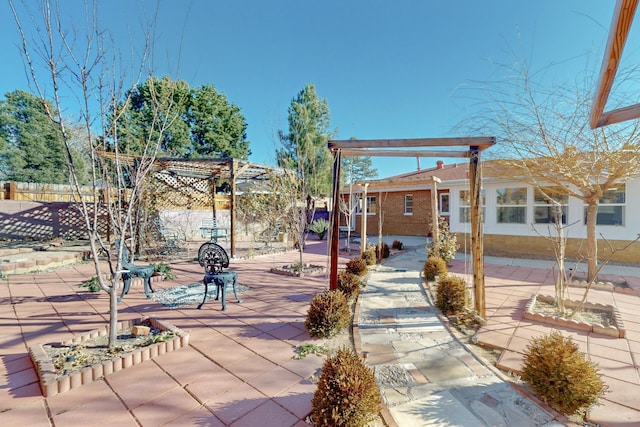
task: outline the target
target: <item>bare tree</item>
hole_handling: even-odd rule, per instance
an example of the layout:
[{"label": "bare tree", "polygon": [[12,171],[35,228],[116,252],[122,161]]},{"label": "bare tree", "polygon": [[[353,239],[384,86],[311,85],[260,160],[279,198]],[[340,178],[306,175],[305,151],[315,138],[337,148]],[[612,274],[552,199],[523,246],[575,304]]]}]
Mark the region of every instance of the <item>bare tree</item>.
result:
[{"label": "bare tree", "polygon": [[[117,344],[118,300],[126,240],[135,236],[135,207],[140,199],[144,181],[151,170],[162,135],[175,118],[176,105],[174,99],[154,96],[154,113],[150,119],[154,130],[133,159],[120,152],[120,131],[117,118],[122,111],[118,106],[128,103],[124,83],[125,73],[120,71],[120,65],[114,56],[117,51],[112,44],[108,32],[100,28],[97,17],[97,5],[86,3],[84,25],[66,27],[57,3],[43,0],[35,14],[28,10],[19,13],[13,2],[9,1],[22,43],[22,50],[33,85],[43,102],[50,95],[56,111],[47,110],[50,120],[60,128],[67,156],[71,179],[94,261],[95,271],[102,290],[108,292],[110,302],[109,347]],[[84,148],[90,157],[92,196],[86,196],[81,190],[71,148],[78,140],[68,130],[64,114],[77,106],[84,131]],[[144,48],[140,55],[137,74],[138,78],[134,78],[131,87],[136,85],[149,65],[149,50],[151,43],[153,20],[146,29]],[[120,243],[115,249],[117,255],[112,258],[110,244],[101,234],[101,210],[106,210],[110,228]],[[32,26],[38,30],[34,35],[26,32],[22,19],[30,19]],[[107,272],[99,256],[102,251],[106,252]]]},{"label": "bare tree", "polygon": [[549,68],[537,73],[531,72],[526,60],[519,60],[515,66],[503,67],[507,72],[508,78],[482,84],[482,101],[487,107],[472,120],[466,121],[465,128],[472,122],[473,131],[495,135],[500,146],[498,162],[504,174],[540,189],[555,187],[560,193],[582,200],[585,205],[586,241],[585,247],[589,281],[594,280],[598,269],[597,223],[599,202],[627,180],[640,172],[640,122],[634,121],[592,130],[589,126],[589,117],[593,84],[591,79],[577,77],[575,82],[553,85],[549,88],[535,79],[548,76]]}]

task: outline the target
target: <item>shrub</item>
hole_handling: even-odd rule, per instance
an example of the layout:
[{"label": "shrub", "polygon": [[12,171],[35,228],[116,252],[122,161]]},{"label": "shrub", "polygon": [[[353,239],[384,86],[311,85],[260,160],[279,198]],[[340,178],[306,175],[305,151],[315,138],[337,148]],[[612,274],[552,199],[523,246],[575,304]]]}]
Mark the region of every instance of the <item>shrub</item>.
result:
[{"label": "shrub", "polygon": [[427,248],[429,256],[438,256],[443,259],[447,263],[452,259],[453,259],[459,247],[457,240],[457,236],[453,233],[451,233],[447,222],[443,217],[438,217],[439,242],[438,253],[434,252],[432,244],[428,244]]},{"label": "shrub", "polygon": [[167,280],[172,280],[176,278],[176,277],[171,271],[171,266],[166,264],[160,263],[158,264],[152,264],[154,271],[155,272],[159,274],[164,275],[166,281]]},{"label": "shrub", "polygon": [[395,240],[392,243],[392,249],[397,250],[402,250],[403,248],[403,244],[401,241]]},{"label": "shrub", "polygon": [[424,271],[424,276],[427,281],[433,281],[437,277],[444,277],[448,273],[446,262],[442,258],[435,256],[429,256],[424,266],[423,273]]},{"label": "shrub", "polygon": [[378,259],[388,258],[390,254],[389,246],[385,243],[384,242],[380,245],[376,246],[376,255]]},{"label": "shrub", "polygon": [[322,338],[334,336],[348,326],[351,315],[347,300],[343,292],[337,289],[335,290],[328,290],[321,294],[316,294],[312,300],[307,315],[305,322],[305,326],[311,336]]},{"label": "shrub", "polygon": [[359,257],[355,257],[350,260],[346,263],[346,271],[360,276],[365,274],[367,271],[367,265],[364,259]]},{"label": "shrub", "polygon": [[317,234],[321,241],[324,237],[329,228],[329,222],[323,218],[319,218],[315,220],[309,225],[309,230],[310,230]]},{"label": "shrub", "polygon": [[360,289],[363,283],[360,276],[354,274],[347,271],[339,271],[338,276],[337,283],[338,289],[342,291],[347,299],[355,298],[359,295]]},{"label": "shrub", "polygon": [[465,281],[461,277],[453,275],[448,275],[439,278],[436,293],[436,306],[445,314],[455,314],[463,312],[470,298],[469,297]]},{"label": "shrub", "polygon": [[590,407],[597,403],[598,399],[606,392],[607,387],[602,381],[596,365],[591,361],[584,358],[583,354],[578,351],[578,347],[570,337],[564,337],[557,331],[553,331],[550,335],[534,338],[528,346],[524,357],[523,378],[531,387],[538,396],[564,413],[569,414],[583,413]]},{"label": "shrub", "polygon": [[368,245],[364,252],[362,256],[366,263],[366,265],[375,265],[377,260],[376,251],[376,247],[373,245]]},{"label": "shrub", "polygon": [[95,293],[100,291],[101,289],[98,279],[96,276],[95,276],[90,279],[82,283],[80,286],[83,287],[87,288],[87,291],[91,293]]},{"label": "shrub", "polygon": [[311,417],[315,426],[345,426],[362,427],[374,419],[379,410],[381,395],[374,374],[351,349],[342,348],[332,357],[325,361],[312,402],[312,410]]}]

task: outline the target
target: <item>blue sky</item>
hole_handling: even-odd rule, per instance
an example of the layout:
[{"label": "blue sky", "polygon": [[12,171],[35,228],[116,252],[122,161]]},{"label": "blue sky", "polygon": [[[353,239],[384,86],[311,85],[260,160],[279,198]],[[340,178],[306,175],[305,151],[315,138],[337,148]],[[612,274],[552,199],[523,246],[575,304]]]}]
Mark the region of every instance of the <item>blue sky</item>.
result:
[{"label": "blue sky", "polygon": [[[555,64],[551,73],[554,80],[565,81],[586,70],[598,74],[615,4],[614,0],[540,0],[536,1],[472,0],[429,1],[425,0],[327,0],[321,1],[299,0],[270,1],[264,0],[161,0],[159,4],[157,33],[154,53],[156,73],[186,80],[190,85],[212,84],[240,107],[248,124],[247,132],[254,162],[273,165],[278,129],[287,130],[287,109],[292,99],[308,83],[315,83],[319,96],[328,100],[332,127],[337,129],[337,139],[376,139],[461,136],[451,132],[453,127],[473,114],[474,104],[464,95],[464,89],[495,77],[498,63],[515,61],[508,49],[524,52],[536,69]],[[154,13],[156,3],[151,1],[111,0],[100,2],[100,21],[114,36],[125,58],[140,42],[140,22]],[[0,41],[1,45],[0,90],[2,94],[17,89],[29,90],[18,46],[20,40],[6,0],[0,4]],[[382,177],[415,170],[418,162],[411,158],[374,158],[374,166]],[[83,1],[65,0],[60,3],[66,17],[81,14]],[[422,168],[435,164],[436,159],[421,159]]]}]

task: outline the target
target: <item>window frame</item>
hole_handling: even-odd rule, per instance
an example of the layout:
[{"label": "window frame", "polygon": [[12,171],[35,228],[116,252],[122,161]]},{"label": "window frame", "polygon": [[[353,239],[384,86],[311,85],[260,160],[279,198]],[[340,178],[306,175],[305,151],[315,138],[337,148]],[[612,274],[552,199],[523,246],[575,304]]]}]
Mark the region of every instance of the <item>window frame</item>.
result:
[{"label": "window frame", "polygon": [[[367,205],[367,216],[372,215],[376,215],[377,213],[377,196],[373,195],[374,196],[367,195],[366,199]],[[362,215],[362,204],[363,198],[359,197],[356,205],[356,209],[355,214],[358,215]],[[375,206],[375,211],[371,211],[371,206]]]},{"label": "window frame", "polygon": [[404,197],[404,215],[407,216],[412,216],[413,214],[413,194],[405,194]]},{"label": "window frame", "polygon": [[[552,198],[548,198],[541,193],[544,193],[562,194],[562,199],[560,204],[562,212],[561,224],[565,225],[567,224],[569,204],[569,194],[562,191],[561,187],[555,186],[547,186],[543,187],[533,187],[533,220],[534,224],[554,224],[554,213],[550,210],[554,207],[554,203],[551,203]],[[536,212],[540,208],[545,208],[548,210],[546,215],[547,221],[539,221]]]},{"label": "window frame", "polygon": [[[451,211],[450,213],[451,208],[450,203],[451,200],[449,192],[443,192],[438,194],[439,198],[438,210],[440,215],[443,216],[450,216]],[[446,201],[447,209],[445,212],[443,209],[444,204],[443,200],[446,196],[447,202]]]},{"label": "window frame", "polygon": [[[603,195],[599,200],[598,211],[596,217],[596,226],[604,226],[625,227],[626,221],[626,183],[616,184],[616,187],[622,187],[622,189],[618,188],[610,189],[606,190]],[[620,209],[619,222],[611,223],[612,222],[606,223],[599,222],[602,214],[604,216],[605,212],[601,212],[601,208],[608,209],[614,208],[614,215],[611,216],[616,218],[615,211],[618,207]],[[607,198],[607,195],[610,195],[615,192],[621,193],[621,197],[622,201],[610,201],[611,198],[615,199],[615,196]],[[588,205],[584,204],[584,224],[586,224]]]},{"label": "window frame", "polygon": [[[523,187],[506,187],[496,188],[496,224],[500,224],[504,225],[509,224],[513,224],[518,225],[527,224],[528,191],[527,186]],[[519,213],[514,216],[518,217],[522,216],[522,221],[505,221],[502,219],[509,219],[512,215],[501,214],[501,212],[507,212],[514,209],[517,209]],[[521,192],[524,191],[524,199],[520,200],[513,197],[516,192]],[[513,203],[501,203],[500,200],[502,197]]]},{"label": "window frame", "polygon": [[[459,223],[464,224],[471,224],[470,211],[471,206],[470,201],[470,190],[460,190],[458,195],[459,203]],[[482,199],[481,204],[482,209],[481,214],[482,223],[484,223],[485,215],[486,193],[484,189],[481,189],[481,195]],[[463,194],[466,194],[466,197],[463,197]]]}]

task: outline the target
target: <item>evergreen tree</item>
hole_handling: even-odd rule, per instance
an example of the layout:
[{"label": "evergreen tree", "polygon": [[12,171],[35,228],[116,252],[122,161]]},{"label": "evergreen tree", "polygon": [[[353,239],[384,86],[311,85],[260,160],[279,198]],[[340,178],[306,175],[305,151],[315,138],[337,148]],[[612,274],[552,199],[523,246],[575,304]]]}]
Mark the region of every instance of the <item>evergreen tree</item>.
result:
[{"label": "evergreen tree", "polygon": [[[63,145],[59,128],[53,124],[47,115],[45,108],[54,112],[54,108],[50,101],[41,99],[32,94],[19,90],[5,94],[5,100],[0,101],[0,179],[27,182],[62,184],[69,184],[69,176],[67,152]],[[79,161],[81,176],[85,169],[83,161]],[[75,158],[81,160],[78,151],[71,151]]]},{"label": "evergreen tree", "polygon": [[281,147],[277,152],[277,161],[279,166],[297,171],[301,183],[304,187],[304,193],[309,196],[314,197],[331,194],[332,168],[333,161],[327,144],[333,133],[329,130],[330,122],[330,114],[327,100],[318,98],[314,84],[308,84],[292,101],[288,111],[288,120],[289,126],[288,133],[279,132]]},{"label": "evergreen tree", "polygon": [[249,142],[246,138],[246,123],[238,106],[229,103],[225,95],[217,92],[213,85],[206,85],[193,89],[183,80],[173,81],[167,76],[161,78],[153,77],[129,91],[126,98],[129,102],[118,106],[118,120],[122,149],[129,153],[139,153],[141,148],[149,141],[157,139],[152,130],[158,122],[163,120],[162,111],[179,111],[160,140],[159,156],[199,158],[203,157],[247,159],[250,153]]}]

